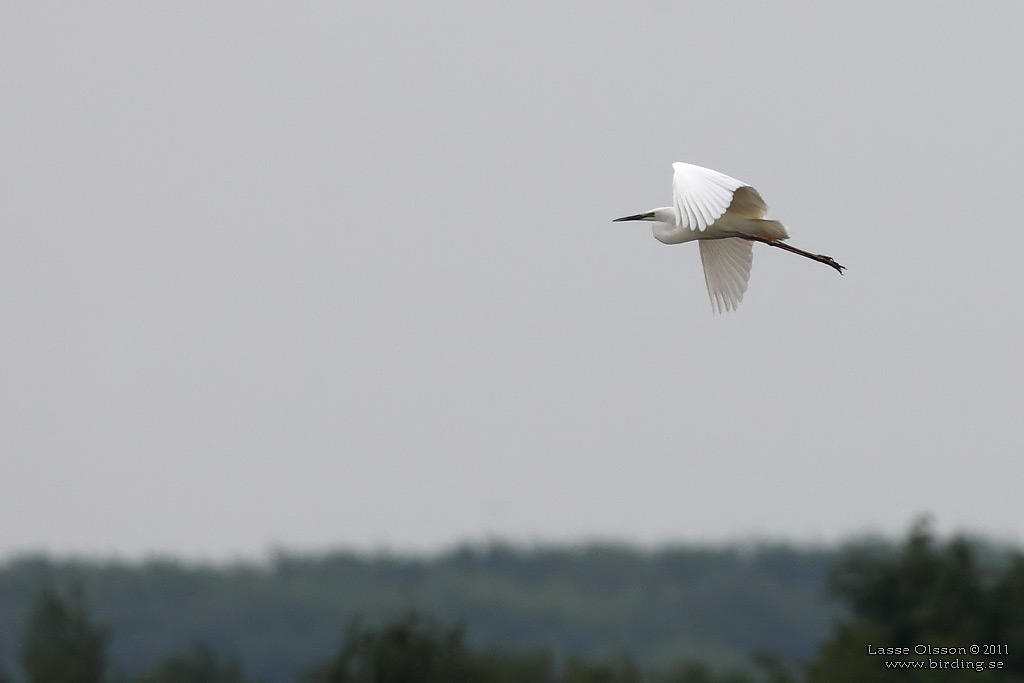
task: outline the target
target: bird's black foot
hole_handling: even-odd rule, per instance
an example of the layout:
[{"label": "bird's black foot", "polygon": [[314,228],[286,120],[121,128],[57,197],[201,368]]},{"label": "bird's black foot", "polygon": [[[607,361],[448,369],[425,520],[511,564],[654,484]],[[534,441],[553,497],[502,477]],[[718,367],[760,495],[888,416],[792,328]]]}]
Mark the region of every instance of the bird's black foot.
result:
[{"label": "bird's black foot", "polygon": [[816,255],[817,260],[835,269],[842,275],[845,268],[845,266],[843,266],[830,257],[824,255]]},{"label": "bird's black foot", "polygon": [[833,257],[822,254],[818,254],[818,260],[825,264],[835,268],[837,272],[842,275],[844,270],[846,270],[846,266],[838,264]]}]

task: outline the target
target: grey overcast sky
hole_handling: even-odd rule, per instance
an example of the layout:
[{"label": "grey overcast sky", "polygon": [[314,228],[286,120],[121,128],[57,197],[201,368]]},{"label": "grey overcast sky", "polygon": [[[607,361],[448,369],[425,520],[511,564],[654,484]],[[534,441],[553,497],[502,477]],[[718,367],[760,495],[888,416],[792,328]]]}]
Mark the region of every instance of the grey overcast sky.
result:
[{"label": "grey overcast sky", "polygon": [[[139,557],[154,553],[216,559],[343,546],[421,551],[473,539],[556,542],[598,539],[651,543],[764,537],[827,541],[866,531],[901,533],[918,514],[932,513],[939,527],[1021,540],[1024,421],[1024,231],[1018,209],[1024,181],[1024,4],[1017,2],[527,2],[506,3],[157,3],[5,3],[0,11],[0,412],[0,557],[33,550]],[[846,275],[781,251],[757,247],[750,289],[737,314],[712,315],[695,244],[664,247],[644,224],[611,224],[611,218],[669,203],[672,161],[707,165],[756,185],[799,247],[832,255],[850,269]]]}]

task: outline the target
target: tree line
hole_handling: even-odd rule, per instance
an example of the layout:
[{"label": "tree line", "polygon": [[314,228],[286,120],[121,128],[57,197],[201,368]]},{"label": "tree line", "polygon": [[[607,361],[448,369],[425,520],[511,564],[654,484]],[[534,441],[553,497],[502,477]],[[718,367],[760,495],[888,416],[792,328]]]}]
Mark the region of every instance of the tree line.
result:
[{"label": "tree line", "polygon": [[[742,666],[720,666],[690,656],[668,664],[654,665],[640,661],[627,651],[607,656],[565,655],[549,648],[513,649],[474,645],[467,642],[465,626],[413,612],[385,621],[351,620],[333,651],[303,668],[294,679],[298,683],[823,683],[847,681],[1024,681],[1024,556],[1017,551],[994,550],[959,536],[946,541],[938,540],[925,523],[919,523],[900,544],[867,543],[844,550],[826,575],[829,592],[843,607],[830,632],[809,658],[793,659],[771,652],[756,653]],[[204,642],[165,656],[144,671],[125,672],[109,657],[110,628],[94,616],[82,589],[73,586],[62,591],[49,584],[38,591],[28,613],[18,650],[20,670],[26,683],[258,683],[261,679],[248,677],[239,658],[225,656]],[[11,671],[0,673],[2,683],[15,680]]]},{"label": "tree line", "polygon": [[825,574],[835,551],[782,546],[678,547],[647,551],[605,544],[574,547],[527,547],[493,543],[461,547],[431,556],[372,555],[340,552],[315,557],[280,553],[263,562],[191,566],[161,559],[137,563],[22,558],[0,566],[0,662],[15,668],[31,599],[41,585],[66,590],[79,582],[98,620],[112,627],[108,647],[111,660],[128,671],[150,670],[166,653],[185,651],[199,640],[215,652],[239,658],[249,672],[272,681],[293,681],[299,672],[331,651],[354,619],[376,626],[399,621],[412,610],[448,625],[463,623],[465,642],[474,650],[496,646],[513,653],[550,650],[558,663],[576,657],[597,660],[628,653],[642,669],[668,667],[681,658],[699,658],[717,669],[745,663],[748,651],[774,651],[787,658],[810,657],[839,608],[824,601]]}]

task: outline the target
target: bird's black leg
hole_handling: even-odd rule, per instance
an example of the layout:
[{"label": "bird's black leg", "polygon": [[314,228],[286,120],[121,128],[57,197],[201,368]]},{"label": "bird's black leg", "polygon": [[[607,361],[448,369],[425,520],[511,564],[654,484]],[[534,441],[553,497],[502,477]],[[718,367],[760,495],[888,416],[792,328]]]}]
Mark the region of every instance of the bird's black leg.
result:
[{"label": "bird's black leg", "polygon": [[779,248],[825,264],[837,270],[841,275],[845,267],[839,264],[831,257],[819,254],[813,254],[777,240],[756,236],[736,233],[735,236],[747,240],[761,242],[773,247]]}]

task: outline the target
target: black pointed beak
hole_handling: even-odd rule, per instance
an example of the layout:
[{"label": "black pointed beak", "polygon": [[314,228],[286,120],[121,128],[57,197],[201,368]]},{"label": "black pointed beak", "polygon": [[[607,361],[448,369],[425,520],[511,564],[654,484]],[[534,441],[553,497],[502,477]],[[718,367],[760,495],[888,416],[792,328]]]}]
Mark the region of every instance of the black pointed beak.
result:
[{"label": "black pointed beak", "polygon": [[653,217],[653,212],[646,212],[629,216],[613,219],[612,223],[613,222],[638,221],[644,220],[648,220]]}]

